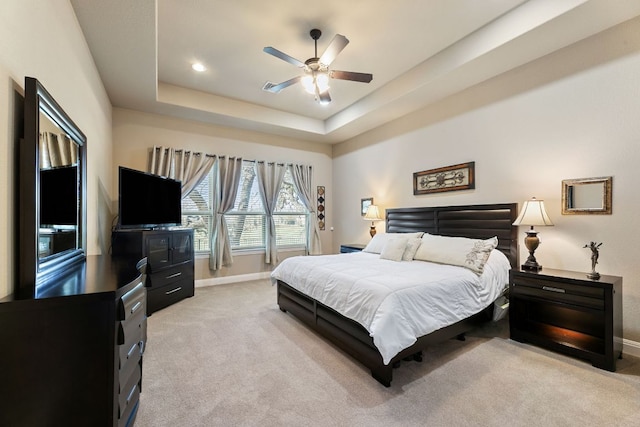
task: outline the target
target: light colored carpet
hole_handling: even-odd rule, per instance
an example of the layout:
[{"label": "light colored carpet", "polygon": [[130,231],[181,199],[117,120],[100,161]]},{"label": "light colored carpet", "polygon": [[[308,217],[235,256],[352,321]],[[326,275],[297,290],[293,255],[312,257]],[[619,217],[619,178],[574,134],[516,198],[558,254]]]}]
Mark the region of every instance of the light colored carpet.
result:
[{"label": "light colored carpet", "polygon": [[509,340],[507,321],[490,324],[470,334],[465,342],[451,340],[425,350],[423,363],[405,362],[395,371],[391,388],[385,388],[372,378],[369,371],[277,307],[274,287],[265,280],[196,289],[196,296],[155,313],[148,319],[148,344],[143,365],[143,389],[136,427],[192,426],[640,426],[640,360],[630,357],[618,361],[618,371],[613,373],[594,368],[588,363]]}]

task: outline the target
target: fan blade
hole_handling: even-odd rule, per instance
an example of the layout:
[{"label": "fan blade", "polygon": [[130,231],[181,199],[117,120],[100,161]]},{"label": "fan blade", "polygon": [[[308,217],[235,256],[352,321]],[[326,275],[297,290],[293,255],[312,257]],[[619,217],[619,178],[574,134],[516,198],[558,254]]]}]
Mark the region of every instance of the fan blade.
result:
[{"label": "fan blade", "polygon": [[328,67],[335,59],[340,52],[345,48],[349,41],[344,35],[336,34],[329,45],[325,51],[319,59],[320,63]]},{"label": "fan blade", "polygon": [[318,98],[320,103],[323,104],[327,104],[331,102],[331,98],[328,90],[326,90],[323,92],[318,94]]},{"label": "fan blade", "polygon": [[270,47],[263,47],[263,51],[276,57],[292,64],[300,68],[304,68],[306,64],[274,48],[269,46]]},{"label": "fan blade", "polygon": [[345,80],[360,82],[367,83],[371,82],[373,78],[372,74],[366,73],[352,72],[344,71],[332,70],[328,73],[331,78]]},{"label": "fan blade", "polygon": [[278,93],[283,89],[288,87],[300,81],[302,77],[298,76],[278,84],[274,84],[270,82],[266,82],[263,88],[264,91],[268,91],[274,93]]}]

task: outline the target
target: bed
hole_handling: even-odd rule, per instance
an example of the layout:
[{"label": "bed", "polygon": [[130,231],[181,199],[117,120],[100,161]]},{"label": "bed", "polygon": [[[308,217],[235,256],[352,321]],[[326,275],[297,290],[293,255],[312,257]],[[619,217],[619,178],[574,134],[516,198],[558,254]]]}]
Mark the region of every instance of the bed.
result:
[{"label": "bed", "polygon": [[[461,309],[457,306],[450,311],[460,319],[449,320],[446,326],[431,325],[428,333],[406,338],[403,328],[385,319],[380,330],[385,330],[386,338],[372,328],[372,322],[378,321],[379,315],[356,309],[363,305],[356,301],[347,307],[333,303],[334,298],[326,295],[323,289],[304,287],[307,277],[331,271],[336,273],[327,274],[326,288],[339,288],[342,277],[357,275],[360,270],[363,278],[355,280],[350,289],[368,282],[376,282],[373,287],[386,288],[384,281],[388,279],[390,288],[405,285],[392,277],[402,276],[401,268],[416,271],[407,274],[408,285],[402,292],[409,292],[415,288],[410,282],[414,276],[423,274],[420,269],[431,263],[418,261],[403,263],[382,260],[382,269],[379,273],[369,266],[370,258],[380,258],[377,254],[355,253],[314,257],[301,257],[297,260],[287,259],[274,270],[272,278],[277,285],[277,302],[281,311],[290,313],[353,357],[370,370],[373,377],[386,387],[390,387],[394,368],[403,360],[421,360],[421,351],[427,346],[450,338],[461,337],[480,323],[491,319],[493,312],[493,302],[497,294],[489,292],[473,307]],[[488,240],[497,237],[490,259],[501,257],[505,259],[506,268],[518,265],[517,228],[512,225],[517,216],[517,204],[498,204],[388,209],[386,213],[386,234],[390,235],[408,236],[412,233],[427,233],[431,235]],[[435,264],[429,267],[437,270],[425,274],[436,277],[448,269],[467,282],[474,277],[483,279],[490,274],[483,272],[470,273],[466,268]],[[393,298],[366,295],[365,298],[378,308]],[[398,311],[405,303],[387,306],[386,312]],[[312,264],[319,264],[319,270],[311,270]],[[383,343],[383,339],[391,339],[390,344]],[[394,340],[394,333],[401,337]],[[351,292],[358,296],[362,292]],[[416,323],[411,321],[399,323]]]}]

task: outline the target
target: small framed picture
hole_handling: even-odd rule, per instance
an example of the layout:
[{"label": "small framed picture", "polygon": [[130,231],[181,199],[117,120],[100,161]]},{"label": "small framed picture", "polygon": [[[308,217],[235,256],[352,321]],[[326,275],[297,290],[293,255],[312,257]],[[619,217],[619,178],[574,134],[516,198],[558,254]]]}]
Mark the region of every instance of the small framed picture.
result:
[{"label": "small framed picture", "polygon": [[362,199],[361,200],[361,216],[364,216],[366,213],[370,205],[371,206],[373,203],[373,198],[364,198]]}]

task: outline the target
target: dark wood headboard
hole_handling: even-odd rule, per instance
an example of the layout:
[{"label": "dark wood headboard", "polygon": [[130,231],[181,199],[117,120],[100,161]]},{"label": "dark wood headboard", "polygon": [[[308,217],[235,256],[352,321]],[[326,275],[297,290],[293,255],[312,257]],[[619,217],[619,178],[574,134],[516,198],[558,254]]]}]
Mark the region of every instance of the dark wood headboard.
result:
[{"label": "dark wood headboard", "polygon": [[513,267],[518,267],[518,227],[511,224],[516,220],[518,213],[517,203],[509,203],[505,204],[495,204],[456,206],[404,208],[386,209],[386,232],[422,232],[447,236],[487,239],[497,235],[499,243],[497,248],[505,254]]}]

